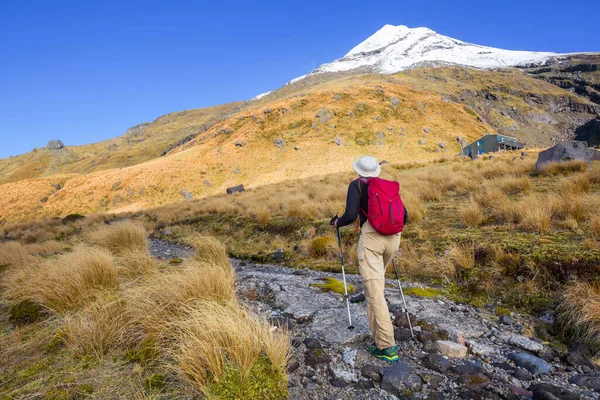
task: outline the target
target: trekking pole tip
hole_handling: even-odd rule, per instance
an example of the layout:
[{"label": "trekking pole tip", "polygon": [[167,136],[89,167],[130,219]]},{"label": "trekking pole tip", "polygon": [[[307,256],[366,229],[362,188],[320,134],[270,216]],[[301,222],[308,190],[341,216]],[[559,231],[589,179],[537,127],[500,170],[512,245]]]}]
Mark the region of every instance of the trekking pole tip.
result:
[{"label": "trekking pole tip", "polygon": [[347,328],[351,331],[355,329],[355,327],[351,325],[352,326],[350,326]]}]

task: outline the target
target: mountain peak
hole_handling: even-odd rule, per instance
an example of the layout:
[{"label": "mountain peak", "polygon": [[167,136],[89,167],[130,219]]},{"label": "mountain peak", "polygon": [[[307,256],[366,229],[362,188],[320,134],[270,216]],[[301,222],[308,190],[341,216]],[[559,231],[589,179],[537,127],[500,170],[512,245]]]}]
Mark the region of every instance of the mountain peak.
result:
[{"label": "mountain peak", "polygon": [[355,69],[367,69],[380,73],[389,74],[412,68],[419,65],[435,64],[453,64],[476,68],[486,68],[507,67],[533,63],[540,63],[557,54],[546,52],[512,51],[468,43],[439,34],[428,28],[424,27],[410,28],[404,25],[395,26],[388,23],[364,41],[353,48],[343,57],[331,63],[323,64],[310,74],[347,71]]}]

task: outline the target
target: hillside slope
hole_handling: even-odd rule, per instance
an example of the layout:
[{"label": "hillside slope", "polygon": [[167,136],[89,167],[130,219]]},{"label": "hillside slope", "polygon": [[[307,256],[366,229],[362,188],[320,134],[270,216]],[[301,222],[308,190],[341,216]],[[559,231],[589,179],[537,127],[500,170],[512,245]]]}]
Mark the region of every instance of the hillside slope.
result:
[{"label": "hillside slope", "polygon": [[[489,132],[507,133],[535,146],[550,145],[555,137],[568,137],[570,128],[592,118],[597,105],[546,82],[531,77],[517,70],[490,71],[459,68],[430,68],[402,72],[392,75],[362,75],[335,77],[310,85],[300,82],[285,87],[227,116],[190,141],[170,151],[167,155],[136,165],[76,175],[68,169],[57,175],[1,185],[5,194],[0,201],[0,221],[11,222],[48,216],[105,211],[137,210],[156,205],[222,192],[228,187],[242,183],[248,187],[346,170],[353,159],[363,154],[370,154],[389,161],[405,161],[424,160],[457,154],[461,148],[459,141],[469,142]],[[191,113],[174,114],[169,122],[181,130],[192,129],[206,116]]]},{"label": "hillside slope", "polygon": [[106,141],[80,146],[68,146],[54,151],[46,148],[37,148],[30,152],[25,154],[0,160],[0,183],[9,182],[57,174],[74,173],[84,173],[113,168],[126,167],[150,160],[160,156],[179,142],[195,136],[205,131],[217,121],[242,108],[244,103],[231,103],[218,106],[172,113],[162,116],[152,122],[140,124],[127,130],[124,135]]}]

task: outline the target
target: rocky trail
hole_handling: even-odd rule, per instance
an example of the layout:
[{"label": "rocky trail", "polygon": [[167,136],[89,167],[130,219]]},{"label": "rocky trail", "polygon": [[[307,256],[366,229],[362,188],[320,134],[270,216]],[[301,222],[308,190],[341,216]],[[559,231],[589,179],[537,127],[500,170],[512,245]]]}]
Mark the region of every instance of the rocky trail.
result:
[{"label": "rocky trail", "polygon": [[[351,303],[350,309],[355,330],[349,330],[344,296],[310,285],[322,283],[324,278],[331,277],[341,280],[341,274],[295,269],[272,265],[258,265],[232,259],[238,278],[237,293],[254,311],[268,316],[274,327],[292,332],[293,357],[289,367],[289,386],[291,399],[548,399],[600,399],[600,375],[586,346],[578,344],[567,351],[536,338],[527,336],[525,327],[531,318],[516,316],[498,318],[491,307],[479,309],[442,298],[431,298],[407,295],[406,299],[415,331],[415,339],[411,338],[406,316],[403,312],[402,299],[396,281],[388,281],[386,293],[399,349],[400,362],[391,364],[375,359],[367,350],[372,343],[364,302]],[[150,242],[152,255],[159,258],[189,257],[192,249],[157,240]],[[361,293],[360,276],[350,275],[347,280]],[[403,288],[424,287],[418,284],[403,282]],[[545,323],[552,323],[551,318],[545,318]]]}]

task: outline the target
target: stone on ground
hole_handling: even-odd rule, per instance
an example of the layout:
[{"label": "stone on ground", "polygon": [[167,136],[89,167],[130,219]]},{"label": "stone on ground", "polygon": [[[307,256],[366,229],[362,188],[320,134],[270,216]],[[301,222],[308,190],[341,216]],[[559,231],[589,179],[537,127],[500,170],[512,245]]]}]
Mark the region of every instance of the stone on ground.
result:
[{"label": "stone on ground", "polygon": [[514,362],[517,366],[525,369],[534,375],[547,374],[550,370],[550,364],[536,356],[526,353],[520,352],[522,353],[512,353],[507,356],[508,359]]},{"label": "stone on ground", "polygon": [[540,152],[536,163],[536,167],[539,171],[545,164],[553,162],[565,162],[573,160],[585,161],[591,169],[591,160],[592,154],[588,150],[588,146],[586,142],[580,141],[570,141],[572,142],[560,143],[551,148],[544,151]]},{"label": "stone on ground", "polygon": [[411,366],[403,362],[397,362],[391,366],[382,370],[381,388],[396,396],[403,396],[407,389],[410,391],[418,391],[421,389],[422,383],[421,379],[415,372]]},{"label": "stone on ground", "polygon": [[439,340],[434,343],[435,349],[443,355],[450,357],[457,358],[461,358],[466,356],[468,348],[457,343],[450,341],[443,341]]}]

